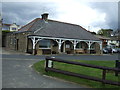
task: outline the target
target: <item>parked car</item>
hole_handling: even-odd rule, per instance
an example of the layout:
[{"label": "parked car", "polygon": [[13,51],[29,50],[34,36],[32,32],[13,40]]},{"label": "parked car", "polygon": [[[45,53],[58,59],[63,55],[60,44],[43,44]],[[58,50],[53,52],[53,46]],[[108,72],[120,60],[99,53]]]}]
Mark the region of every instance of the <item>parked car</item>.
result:
[{"label": "parked car", "polygon": [[108,52],[109,51],[105,48],[103,48],[103,53],[107,54]]},{"label": "parked car", "polygon": [[110,48],[103,48],[103,53],[107,53],[105,54],[109,53],[112,53],[112,49]]},{"label": "parked car", "polygon": [[112,53],[119,53],[120,52],[120,48],[117,48],[116,45],[109,45],[105,47],[107,48],[111,48],[112,49]]},{"label": "parked car", "polygon": [[116,48],[117,52],[120,53],[120,48]]},{"label": "parked car", "polygon": [[118,53],[118,52],[117,48],[112,48],[112,52],[114,53]]}]

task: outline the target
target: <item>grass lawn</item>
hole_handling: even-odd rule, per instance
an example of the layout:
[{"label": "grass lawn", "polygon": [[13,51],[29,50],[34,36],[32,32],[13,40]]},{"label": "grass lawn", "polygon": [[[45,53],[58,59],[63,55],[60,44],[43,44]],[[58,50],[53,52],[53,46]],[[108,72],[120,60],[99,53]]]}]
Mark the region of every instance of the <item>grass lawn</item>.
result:
[{"label": "grass lawn", "polygon": [[[33,66],[34,69],[38,72],[40,72],[40,74],[44,74],[50,76],[60,78],[65,80],[70,81],[77,83],[81,85],[83,85],[94,88],[120,88],[120,86],[110,85],[106,84],[104,85],[100,83],[102,82],[98,82],[89,80],[76,77],[66,75],[54,72],[45,72],[45,68],[44,65],[45,61],[40,61],[36,63]],[[86,75],[93,76],[101,78],[102,76],[102,70],[93,68],[86,67],[75,65],[67,64],[58,62],[54,62],[54,68],[55,68],[67,71],[78,73]],[[94,61],[78,60],[73,60],[73,61],[85,63],[90,64],[102,66],[115,67],[115,61]],[[108,80],[119,81],[120,83],[120,76],[116,77],[114,74],[114,72],[110,71],[109,71],[106,76],[106,79]]]}]

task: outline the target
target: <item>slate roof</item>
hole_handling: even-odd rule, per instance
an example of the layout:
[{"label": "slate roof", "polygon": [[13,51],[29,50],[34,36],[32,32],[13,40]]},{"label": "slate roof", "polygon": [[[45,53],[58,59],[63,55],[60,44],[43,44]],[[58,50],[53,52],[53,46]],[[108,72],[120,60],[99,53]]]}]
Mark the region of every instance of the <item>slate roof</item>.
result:
[{"label": "slate roof", "polygon": [[6,26],[10,26],[12,24],[8,24],[2,23],[2,25]]},{"label": "slate roof", "polygon": [[110,39],[111,40],[116,40],[114,41],[120,40],[119,37],[115,36],[111,36]]},{"label": "slate roof", "polygon": [[[2,26],[11,26],[13,24],[10,24],[2,23]],[[21,26],[19,25],[18,25],[16,26]]]},{"label": "slate roof", "polygon": [[51,37],[62,38],[73,39],[88,40],[101,40],[90,33],[85,29],[82,27],[78,25],[68,23],[56,21],[54,20],[49,20],[49,18],[47,22],[40,18],[36,18],[36,19],[24,26],[20,29],[19,30],[18,32],[26,31],[30,31],[34,32],[33,35],[35,35],[47,37]]}]

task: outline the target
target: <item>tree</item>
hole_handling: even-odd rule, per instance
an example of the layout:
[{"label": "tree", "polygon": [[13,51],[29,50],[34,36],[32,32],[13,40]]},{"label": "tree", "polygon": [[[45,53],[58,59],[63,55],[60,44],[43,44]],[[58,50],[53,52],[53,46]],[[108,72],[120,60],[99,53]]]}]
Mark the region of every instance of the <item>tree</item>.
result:
[{"label": "tree", "polygon": [[96,35],[96,32],[90,32],[91,34]]},{"label": "tree", "polygon": [[112,29],[102,29],[98,31],[97,34],[102,35],[108,37],[110,37],[113,31]]}]

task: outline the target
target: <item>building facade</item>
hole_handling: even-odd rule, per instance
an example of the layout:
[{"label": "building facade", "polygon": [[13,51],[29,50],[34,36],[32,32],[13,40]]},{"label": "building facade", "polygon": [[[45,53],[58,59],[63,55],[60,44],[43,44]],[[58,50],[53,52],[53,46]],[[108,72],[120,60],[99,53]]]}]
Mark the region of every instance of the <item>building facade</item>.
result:
[{"label": "building facade", "polygon": [[18,31],[18,30],[20,26],[15,23],[11,24],[7,24],[3,23],[2,26],[2,30],[14,31]]},{"label": "building facade", "polygon": [[48,19],[48,14],[46,13],[44,14],[42,14],[42,18],[37,18],[32,21],[19,29],[19,31],[11,33],[10,32],[7,36],[7,47],[12,49],[16,50],[33,54],[39,54],[37,55],[48,54],[58,54],[63,53],[72,54],[89,53],[95,53],[100,54],[102,51],[102,42],[101,40],[90,33],[85,29],[82,27],[78,25],[62,22],[57,21]]},{"label": "building facade", "polygon": [[120,41],[118,37],[119,36],[112,36],[111,36],[109,41],[108,39],[108,46],[111,46],[120,47]]},{"label": "building facade", "polygon": [[93,35],[95,36],[101,40],[102,42],[102,47],[104,48],[110,44],[107,42],[111,41],[111,38],[105,36],[97,35]]}]

